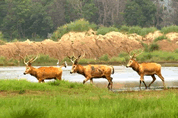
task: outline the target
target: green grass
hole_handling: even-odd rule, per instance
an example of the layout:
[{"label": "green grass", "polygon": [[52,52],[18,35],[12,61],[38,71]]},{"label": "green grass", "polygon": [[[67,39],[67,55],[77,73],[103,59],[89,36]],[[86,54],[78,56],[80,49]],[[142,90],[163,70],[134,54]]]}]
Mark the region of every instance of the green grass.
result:
[{"label": "green grass", "polygon": [[[101,117],[106,118],[142,118],[150,118],[154,117],[163,118],[172,118],[177,117],[178,113],[177,111],[178,105],[178,94],[177,90],[171,90],[171,89],[160,91],[150,91],[128,92],[124,92],[114,93],[105,89],[98,88],[94,86],[88,84],[72,83],[64,81],[59,81],[52,83],[33,83],[24,81],[6,80],[0,80],[0,86],[2,86],[0,93],[0,117],[5,118],[41,118],[41,117],[48,118],[71,118],[75,117],[80,118],[84,118],[88,117],[97,118]],[[20,90],[26,91],[23,94],[19,93]],[[70,87],[71,85],[76,87]],[[6,88],[5,90],[2,88]]]}]

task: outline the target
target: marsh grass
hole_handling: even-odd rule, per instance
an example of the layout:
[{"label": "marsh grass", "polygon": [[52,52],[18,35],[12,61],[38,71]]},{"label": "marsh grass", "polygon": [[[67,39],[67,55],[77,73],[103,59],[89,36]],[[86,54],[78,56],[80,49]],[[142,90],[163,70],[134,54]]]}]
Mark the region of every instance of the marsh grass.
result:
[{"label": "marsh grass", "polygon": [[[6,96],[1,95],[6,91],[1,91],[0,98],[0,117],[5,118],[40,118],[61,118],[72,117],[83,118],[90,117],[95,118],[102,117],[106,118],[110,117],[119,118],[123,117],[126,118],[130,117],[135,118],[151,117],[172,118],[177,117],[178,113],[177,111],[178,105],[178,94],[177,90],[167,89],[169,90],[155,91],[148,91],[128,92],[124,92],[114,93],[105,89],[98,88],[90,85],[78,83],[72,83],[65,81],[50,83],[32,83],[24,81],[10,80],[11,81],[0,80],[0,86],[4,85],[3,89],[4,88],[11,88],[6,90],[7,94]],[[28,92],[21,94],[17,94],[15,95],[13,91],[20,90],[24,90]],[[39,92],[36,94],[32,94],[28,91],[34,91]],[[43,93],[39,94],[40,90]]]},{"label": "marsh grass", "polygon": [[[178,51],[176,50],[173,52],[160,51],[159,48],[159,47],[156,43],[149,45],[149,46],[143,43],[144,47],[144,52],[140,55],[145,55],[142,57],[143,56],[138,56],[137,59],[142,62],[142,61],[146,61],[163,62],[174,62],[178,61]],[[97,59],[88,58],[84,58],[80,59],[79,64],[101,64],[101,63],[105,64],[112,63],[125,64],[130,58],[127,52],[121,52],[117,55],[119,56],[110,57],[106,54],[103,55]],[[40,55],[38,59],[31,65],[34,66],[56,66],[57,60],[57,59],[50,57],[48,56],[50,55]],[[5,57],[1,56],[0,59],[0,66],[7,66],[12,65],[10,66],[15,66],[19,65],[24,66],[23,60],[20,61],[20,65],[18,62],[18,60],[14,59],[6,59]],[[72,65],[71,61],[67,58],[65,58],[60,62],[60,66],[65,60],[68,64],[68,65]],[[130,55],[133,55],[134,53],[138,53],[141,51],[139,50],[135,50],[131,51]],[[28,58],[32,57],[32,55],[30,55],[27,59],[28,61]]]}]

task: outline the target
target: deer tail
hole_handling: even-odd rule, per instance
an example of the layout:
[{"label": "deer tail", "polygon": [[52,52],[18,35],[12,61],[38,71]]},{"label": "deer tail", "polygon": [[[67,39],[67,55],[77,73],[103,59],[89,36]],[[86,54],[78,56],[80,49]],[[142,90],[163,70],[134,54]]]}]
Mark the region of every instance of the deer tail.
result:
[{"label": "deer tail", "polygon": [[114,68],[115,67],[111,66],[111,73],[114,74]]}]

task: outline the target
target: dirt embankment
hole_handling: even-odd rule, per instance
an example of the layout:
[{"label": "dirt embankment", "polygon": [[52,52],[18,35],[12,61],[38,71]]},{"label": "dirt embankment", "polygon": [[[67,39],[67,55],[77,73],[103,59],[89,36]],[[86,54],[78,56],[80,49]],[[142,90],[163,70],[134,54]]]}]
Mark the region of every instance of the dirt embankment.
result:
[{"label": "dirt embankment", "polygon": [[[88,58],[94,58],[96,59],[100,57],[105,54],[107,54],[110,56],[108,57],[117,56],[119,52],[126,51],[126,47],[130,50],[139,49],[144,47],[141,44],[141,42],[148,43],[146,44],[151,44],[153,40],[157,37],[162,35],[161,33],[157,31],[149,34],[144,37],[142,37],[136,34],[127,35],[119,32],[112,32],[108,33],[105,35],[96,35],[94,31],[90,30],[87,32],[70,32],[62,36],[60,40],[58,42],[54,42],[54,41],[48,39],[41,42],[35,42],[28,40],[24,42],[7,43],[4,45],[0,45],[0,55],[9,58],[13,58],[20,59],[19,54],[23,56],[28,55],[46,54],[52,57],[56,58],[60,60],[64,59],[67,55],[71,55],[74,53],[76,56],[85,52],[85,57]],[[178,35],[174,35],[176,34],[174,33],[170,34],[166,34],[170,37],[171,41],[165,41],[167,40],[159,41],[158,42],[159,46],[160,44],[160,49],[163,50],[172,51],[178,48],[178,46],[176,43],[178,40]]]}]

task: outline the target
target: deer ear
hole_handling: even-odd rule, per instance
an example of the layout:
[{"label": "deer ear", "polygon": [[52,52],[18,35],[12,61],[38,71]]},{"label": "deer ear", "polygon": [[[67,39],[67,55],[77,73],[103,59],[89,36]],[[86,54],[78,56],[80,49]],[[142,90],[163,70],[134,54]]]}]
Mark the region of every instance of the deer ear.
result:
[{"label": "deer ear", "polygon": [[77,58],[74,62],[75,65],[78,64],[78,60]]}]

